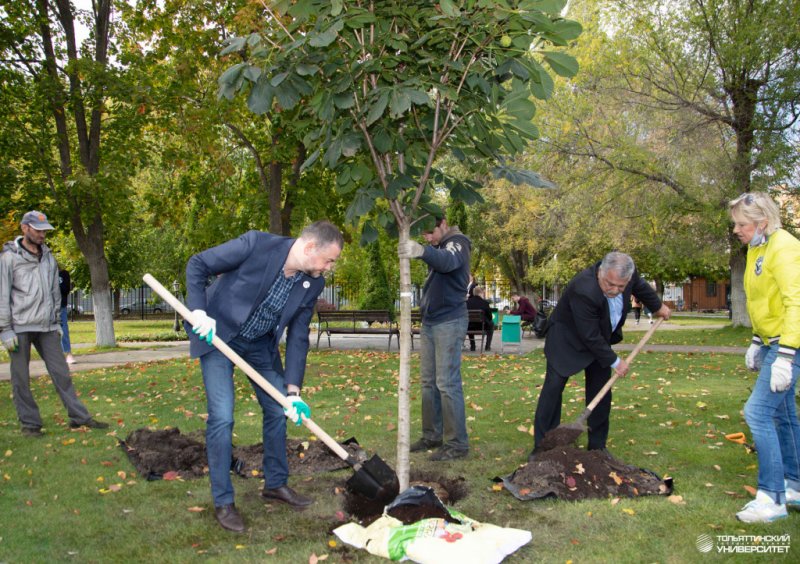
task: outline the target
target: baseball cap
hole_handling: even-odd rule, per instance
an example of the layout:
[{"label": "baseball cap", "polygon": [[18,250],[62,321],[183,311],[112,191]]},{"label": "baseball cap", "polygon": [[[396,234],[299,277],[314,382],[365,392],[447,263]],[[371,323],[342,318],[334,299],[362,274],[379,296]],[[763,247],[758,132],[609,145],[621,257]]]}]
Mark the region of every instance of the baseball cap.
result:
[{"label": "baseball cap", "polygon": [[40,230],[53,230],[54,228],[48,221],[45,214],[36,210],[32,210],[24,214],[24,215],[21,221],[21,225],[29,225],[35,229]]}]

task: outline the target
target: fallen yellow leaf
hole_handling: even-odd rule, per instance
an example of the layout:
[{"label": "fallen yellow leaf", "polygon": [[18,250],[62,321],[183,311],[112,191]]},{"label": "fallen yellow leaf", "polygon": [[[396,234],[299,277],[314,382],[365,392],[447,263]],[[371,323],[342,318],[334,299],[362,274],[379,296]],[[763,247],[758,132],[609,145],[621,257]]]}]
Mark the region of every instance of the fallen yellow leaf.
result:
[{"label": "fallen yellow leaf", "polygon": [[622,511],[627,514],[630,515],[635,515],[635,511],[632,509],[628,508],[624,508]]},{"label": "fallen yellow leaf", "polygon": [[686,502],[684,501],[682,496],[678,495],[671,495],[667,498],[671,503],[679,505],[685,505]]},{"label": "fallen yellow leaf", "polygon": [[188,508],[188,511],[197,513],[205,511],[205,508],[203,507],[197,506],[193,506]]}]

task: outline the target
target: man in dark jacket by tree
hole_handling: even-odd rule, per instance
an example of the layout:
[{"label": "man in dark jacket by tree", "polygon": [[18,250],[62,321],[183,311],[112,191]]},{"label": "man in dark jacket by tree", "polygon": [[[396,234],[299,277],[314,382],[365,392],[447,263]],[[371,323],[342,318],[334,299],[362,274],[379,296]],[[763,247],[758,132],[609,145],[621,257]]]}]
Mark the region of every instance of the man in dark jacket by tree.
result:
[{"label": "man in dark jacket by tree", "polygon": [[420,258],[429,265],[428,275],[423,287],[421,310],[422,315],[420,369],[420,377],[422,392],[422,438],[410,446],[410,452],[416,452],[441,447],[429,457],[434,461],[447,461],[466,457],[469,451],[461,373],[461,348],[467,332],[468,316],[465,298],[469,281],[471,242],[456,226],[450,227],[444,218],[437,218],[435,230],[424,234],[425,239],[431,245],[424,247],[411,239],[398,249],[401,258]]}]

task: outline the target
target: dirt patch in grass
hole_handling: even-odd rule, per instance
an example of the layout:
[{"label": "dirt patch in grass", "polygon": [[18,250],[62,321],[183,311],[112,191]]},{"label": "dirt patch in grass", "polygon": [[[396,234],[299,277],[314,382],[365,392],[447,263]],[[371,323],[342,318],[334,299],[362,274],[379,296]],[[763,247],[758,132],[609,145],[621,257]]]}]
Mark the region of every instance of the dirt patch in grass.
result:
[{"label": "dirt patch in grass", "polygon": [[[287,456],[290,474],[295,475],[306,475],[348,468],[348,464],[334,453],[321,441],[303,441],[295,439],[287,439]],[[244,477],[254,477],[263,478],[263,444],[259,443],[251,446],[233,447],[234,469],[236,473]],[[347,439],[342,445],[349,454],[360,461],[366,460],[366,454],[354,439]]]},{"label": "dirt patch in grass", "polygon": [[[160,479],[169,473],[174,473],[184,479],[198,478],[208,473],[207,459],[203,432],[199,431],[183,435],[178,428],[155,430],[144,428],[131,432],[120,444],[139,473],[148,480]],[[290,473],[294,475],[306,475],[346,468],[347,464],[320,441],[302,441],[298,439],[287,439],[287,455]],[[239,475],[246,478],[263,478],[263,443],[247,446],[233,446],[232,468]],[[366,455],[354,439],[350,439],[341,445],[358,460],[364,460]]]},{"label": "dirt patch in grass", "polygon": [[627,464],[600,450],[585,451],[572,446],[555,448],[537,453],[534,460],[521,467],[507,477],[499,479],[514,496],[523,500],[547,498],[555,498],[567,500],[600,499],[611,497],[633,497],[647,495],[668,495],[673,492],[672,478],[663,479],[651,471]]}]

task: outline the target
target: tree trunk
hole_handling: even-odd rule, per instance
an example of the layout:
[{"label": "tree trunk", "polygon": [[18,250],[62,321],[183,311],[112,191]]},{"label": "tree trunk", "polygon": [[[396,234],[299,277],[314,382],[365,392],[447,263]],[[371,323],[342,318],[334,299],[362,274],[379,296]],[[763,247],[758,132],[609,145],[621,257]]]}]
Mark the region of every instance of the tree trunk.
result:
[{"label": "tree trunk", "polygon": [[[411,304],[412,294],[410,264],[410,260],[406,258],[399,258],[400,280],[400,358],[398,392],[398,428],[397,451],[397,472],[400,483],[400,491],[407,489],[409,485],[410,467],[409,455],[410,449],[410,388],[411,340]],[[397,218],[399,226],[399,246],[404,245],[410,238],[410,225],[407,219]]]},{"label": "tree trunk", "polygon": [[751,327],[751,322],[746,307],[746,298],[743,286],[743,280],[746,264],[746,247],[742,246],[740,240],[731,234],[730,239],[731,250],[730,261],[731,285],[731,320],[734,327],[742,326],[747,327]]},{"label": "tree trunk", "polygon": [[[748,79],[725,88],[732,101],[734,118],[733,127],[736,137],[736,152],[733,170],[733,185],[739,194],[751,191],[752,158],[754,135],[754,122],[758,90],[763,85],[761,81]],[[751,323],[747,311],[743,283],[746,260],[746,249],[730,231],[729,236],[731,251],[730,255],[731,291],[731,316],[733,327],[740,326],[750,327]]]},{"label": "tree trunk", "polygon": [[108,265],[105,255],[103,233],[104,229],[102,220],[98,215],[85,231],[79,220],[73,219],[73,230],[78,246],[86,260],[90,273],[97,345],[111,347],[116,346],[113,322],[111,292]]},{"label": "tree trunk", "polygon": [[282,171],[283,165],[277,159],[275,154],[279,141],[279,137],[277,134],[272,137],[273,153],[273,157],[270,164],[269,185],[269,196],[270,232],[274,234],[282,234],[282,223],[281,219],[282,199]]}]

